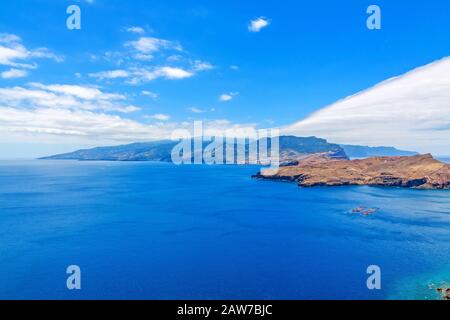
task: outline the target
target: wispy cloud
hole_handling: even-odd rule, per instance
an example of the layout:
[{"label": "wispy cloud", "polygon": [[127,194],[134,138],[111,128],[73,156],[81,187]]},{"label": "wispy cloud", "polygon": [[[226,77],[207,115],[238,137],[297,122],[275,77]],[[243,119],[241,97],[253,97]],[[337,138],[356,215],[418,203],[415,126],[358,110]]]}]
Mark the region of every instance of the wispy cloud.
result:
[{"label": "wispy cloud", "polygon": [[195,60],[193,64],[193,70],[198,71],[204,71],[213,69],[214,67],[211,63],[199,60]]},{"label": "wispy cloud", "polygon": [[168,134],[170,131],[161,130],[156,127],[147,125],[115,115],[111,115],[84,110],[77,110],[46,108],[30,109],[19,109],[8,107],[0,107],[0,128],[1,136],[0,141],[7,142],[19,141],[28,142],[44,142],[59,141],[63,142],[72,141],[82,141],[90,143],[104,141],[128,141],[144,139],[161,138]]},{"label": "wispy cloud", "polygon": [[259,32],[264,28],[270,25],[271,21],[264,17],[260,17],[256,19],[250,21],[248,28],[249,31],[252,32]]},{"label": "wispy cloud", "polygon": [[76,97],[81,99],[88,100],[125,100],[126,98],[123,94],[110,93],[104,93],[99,89],[95,87],[84,86],[76,85],[64,85],[60,84],[46,85],[39,83],[30,83],[30,86],[47,91]]},{"label": "wispy cloud", "polygon": [[[164,121],[163,117],[159,116],[156,123],[146,124],[142,123],[116,115],[111,115],[84,110],[77,110],[46,108],[28,109],[20,109],[9,107],[0,107],[0,142],[53,143],[72,143],[94,145],[125,143],[158,139],[170,139],[174,130],[181,129],[192,130],[192,123],[184,122],[180,123]],[[207,135],[221,135],[227,130],[237,133],[254,128],[254,124],[237,124],[221,119],[204,122],[204,128]]]},{"label": "wispy cloud", "polygon": [[133,26],[126,28],[126,31],[131,33],[138,34],[143,34],[145,33],[145,29],[141,27],[137,26]]},{"label": "wispy cloud", "polygon": [[129,72],[125,70],[109,70],[111,71],[106,71],[95,73],[91,73],[90,72],[89,77],[100,79],[98,80],[111,79],[125,78],[129,77]]},{"label": "wispy cloud", "polygon": [[72,85],[63,85],[59,84],[47,85],[39,83],[31,83],[26,87],[22,87],[0,88],[0,106],[6,106],[21,109],[52,108],[57,109],[84,110],[95,110],[112,111],[126,113],[138,111],[140,108],[126,103],[127,96],[115,93],[106,93],[97,88],[84,86]]},{"label": "wispy cloud", "polygon": [[168,79],[182,79],[191,77],[194,75],[192,72],[185,70],[181,68],[167,67],[160,67],[158,68],[157,68],[149,74],[149,79],[161,77]]},{"label": "wispy cloud", "polygon": [[130,71],[130,77],[126,83],[135,85],[155,80],[160,78],[168,80],[178,80],[192,77],[195,74],[192,72],[181,68],[169,67],[157,67],[152,69],[140,68],[132,68]]},{"label": "wispy cloud", "polygon": [[3,79],[7,79],[18,78],[26,77],[28,74],[29,73],[25,70],[23,70],[15,69],[14,68],[7,71],[5,71],[0,74]]},{"label": "wispy cloud", "polygon": [[2,33],[0,36],[0,65],[24,69],[33,69],[37,68],[37,64],[33,61],[36,59],[51,59],[59,62],[63,61],[63,57],[55,54],[46,48],[28,49],[22,44],[22,40],[19,36],[11,34],[6,34]]},{"label": "wispy cloud", "polygon": [[[191,124],[183,122],[174,122],[169,114],[161,113],[145,116],[140,113],[130,114],[142,109],[132,102],[140,95],[154,99],[158,98],[157,94],[150,91],[137,91],[137,94],[125,94],[114,92],[98,85],[30,82],[18,86],[0,87],[0,143],[19,141],[30,143],[55,141],[62,142],[86,142],[90,145],[111,142],[125,142],[169,138],[174,129],[189,128]],[[104,70],[74,70],[84,72],[70,73],[77,79],[86,81],[90,78],[109,83],[116,79],[131,84],[140,84],[158,79],[177,80],[190,78],[200,73],[215,68],[212,64],[191,55],[178,42],[151,37],[142,37],[144,29],[139,27],[130,27],[128,31],[137,40],[124,42],[122,49],[90,55],[96,67],[105,61],[111,67]],[[64,59],[46,48],[27,48],[20,37],[10,34],[0,34],[0,69],[0,77],[7,79],[23,77],[38,66],[38,59],[48,59],[60,62]],[[241,125],[224,120],[210,122],[212,128],[239,128]],[[204,110],[192,108],[192,112],[201,112]]]},{"label": "wispy cloud", "polygon": [[169,62],[177,62],[181,60],[182,60],[183,56],[178,54],[176,54],[168,56],[166,60]]},{"label": "wispy cloud", "polygon": [[94,73],[89,74],[90,77],[95,78],[99,80],[110,79],[127,78],[126,83],[130,84],[135,85],[155,80],[160,78],[168,80],[176,80],[188,78],[192,77],[195,73],[193,71],[185,70],[180,68],[164,66],[162,67],[156,67],[151,69],[144,67],[138,68],[134,67],[127,70],[117,70],[105,71]]},{"label": "wispy cloud", "polygon": [[369,145],[374,146],[389,145],[421,152],[431,152],[442,155],[450,155],[450,57],[448,57],[412,71],[401,76],[387,80],[371,88],[344,99],[324,108],[305,119],[285,128],[283,132],[301,135],[314,135],[325,138],[338,143],[347,143]]},{"label": "wispy cloud", "polygon": [[150,54],[159,51],[163,49],[170,49],[178,51],[182,51],[183,49],[181,45],[175,42],[157,38],[153,37],[142,37],[135,41],[130,41],[125,44],[125,46],[130,47],[139,52],[145,54]]},{"label": "wispy cloud", "polygon": [[170,120],[171,117],[169,115],[163,114],[153,114],[155,115],[151,115],[145,116],[145,118],[150,119],[161,121],[166,121]]},{"label": "wispy cloud", "polygon": [[[93,145],[116,143],[122,143],[170,138],[174,130],[183,129],[192,130],[192,123],[184,122],[170,122],[171,117],[167,114],[156,114],[144,116],[144,119],[155,120],[150,123],[144,123],[124,117],[129,113],[140,109],[129,103],[129,97],[118,93],[107,93],[96,87],[62,84],[53,84],[31,83],[24,87],[0,88],[0,143],[71,143]],[[226,120],[205,121],[205,129],[209,132],[222,132],[228,130],[249,129],[255,126],[250,124],[236,124]],[[146,96],[155,97],[153,93],[144,90],[142,94]],[[191,109],[196,112],[201,109]]]},{"label": "wispy cloud", "polygon": [[153,99],[157,99],[159,96],[158,94],[150,91],[145,90],[141,92],[142,95],[147,96]]},{"label": "wispy cloud", "polygon": [[126,42],[124,46],[129,50],[126,52],[107,52],[101,55],[91,55],[91,60],[96,61],[100,58],[120,66],[119,69],[115,69],[96,72],[92,72],[88,75],[100,81],[105,80],[122,79],[126,84],[137,85],[158,79],[173,80],[178,80],[192,77],[199,73],[213,69],[214,67],[211,63],[202,60],[185,58],[180,54],[174,52],[183,52],[183,48],[179,43],[153,37],[140,37],[138,40]]},{"label": "wispy cloud", "polygon": [[207,112],[206,111],[206,110],[194,107],[191,107],[187,109],[193,113],[197,113],[198,114]]},{"label": "wispy cloud", "polygon": [[150,54],[137,53],[133,55],[133,58],[137,60],[144,61],[150,61],[154,59],[154,56]]}]

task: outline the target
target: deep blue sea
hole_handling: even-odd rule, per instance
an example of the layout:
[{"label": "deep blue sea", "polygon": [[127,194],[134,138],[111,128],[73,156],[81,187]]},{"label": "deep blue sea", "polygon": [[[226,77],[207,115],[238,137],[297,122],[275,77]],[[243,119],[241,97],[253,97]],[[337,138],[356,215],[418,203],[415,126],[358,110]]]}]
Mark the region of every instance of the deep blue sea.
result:
[{"label": "deep blue sea", "polygon": [[[301,189],[294,184],[254,180],[250,178],[259,168],[251,166],[177,166],[161,163],[46,161],[0,161],[0,299],[7,299],[322,299],[429,299],[437,297],[431,285],[450,282],[450,192],[368,187],[346,187]],[[82,270],[82,290],[70,292],[66,287],[66,267],[77,264]],[[382,274],[382,290],[371,291],[366,288],[366,268],[370,265],[380,265]],[[350,213],[357,206],[380,208],[374,215],[366,216]]]}]

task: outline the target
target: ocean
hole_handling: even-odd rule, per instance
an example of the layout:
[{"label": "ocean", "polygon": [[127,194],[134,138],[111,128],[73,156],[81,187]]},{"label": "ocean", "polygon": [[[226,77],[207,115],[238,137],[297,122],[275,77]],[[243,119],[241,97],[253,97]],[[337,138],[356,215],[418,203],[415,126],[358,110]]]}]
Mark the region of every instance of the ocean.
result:
[{"label": "ocean", "polygon": [[[105,162],[37,161],[0,161],[0,299],[398,299],[437,299],[435,285],[450,283],[450,191],[424,190],[372,187],[298,188],[295,184],[255,180],[250,177],[258,171],[257,166],[176,166],[164,163],[144,162]],[[81,268],[81,290],[68,290],[66,268],[74,264]],[[381,268],[381,290],[368,290],[366,283],[369,276],[366,271],[371,264]],[[378,209],[375,213],[367,216],[351,212],[359,206]]]}]

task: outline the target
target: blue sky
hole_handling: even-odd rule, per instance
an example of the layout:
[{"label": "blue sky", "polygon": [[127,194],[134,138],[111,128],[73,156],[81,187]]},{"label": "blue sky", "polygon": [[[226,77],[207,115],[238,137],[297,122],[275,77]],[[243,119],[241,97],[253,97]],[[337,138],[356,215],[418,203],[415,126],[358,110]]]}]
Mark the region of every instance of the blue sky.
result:
[{"label": "blue sky", "polygon": [[[56,98],[67,98],[60,87],[48,87],[73,85],[97,89],[110,96],[101,100],[106,105],[97,110],[81,105],[82,111],[114,116],[142,124],[172,126],[198,118],[261,127],[289,125],[334,102],[378,83],[449,55],[450,51],[450,3],[446,1],[282,1],[126,1],[110,0],[50,1],[16,0],[2,3],[0,14],[0,33],[20,37],[11,43],[24,46],[31,56],[15,63],[30,64],[24,67],[0,62],[0,73],[18,69],[21,73],[5,73],[0,80],[0,88],[12,89],[16,87],[56,94]],[[40,149],[48,152],[108,142],[104,139],[48,139],[54,147]],[[82,30],[66,29],[66,8],[72,4],[80,5],[82,12]],[[378,4],[382,11],[382,30],[366,29],[366,9],[371,4]],[[0,152],[6,153],[32,141],[24,137],[0,140]],[[249,31],[249,23],[261,17],[269,24],[257,32]],[[32,101],[13,101],[13,108],[33,108]],[[104,78],[112,71],[121,76],[114,79]],[[118,137],[117,141],[130,140],[134,137]],[[136,108],[134,112],[121,110],[131,106]],[[58,135],[57,129],[45,134]]]}]

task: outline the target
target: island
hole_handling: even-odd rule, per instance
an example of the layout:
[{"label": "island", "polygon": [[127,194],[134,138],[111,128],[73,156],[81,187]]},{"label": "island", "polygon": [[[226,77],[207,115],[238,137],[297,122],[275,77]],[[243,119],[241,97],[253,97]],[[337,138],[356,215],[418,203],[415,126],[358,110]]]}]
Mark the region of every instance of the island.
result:
[{"label": "island", "polygon": [[[304,158],[314,154],[325,154],[329,158],[344,160],[351,158],[357,158],[371,156],[398,156],[415,155],[415,152],[399,150],[392,147],[373,147],[353,145],[340,145],[328,142],[326,139],[315,137],[279,136],[280,160],[282,166],[295,165]],[[79,150],[68,153],[53,155],[41,158],[44,160],[68,160],[91,161],[152,161],[171,162],[171,150],[180,142],[171,140],[161,140],[157,141],[134,143],[123,145],[100,147]],[[245,147],[248,151],[248,141]],[[205,141],[203,148],[208,144]]]},{"label": "island", "polygon": [[362,185],[399,187],[421,189],[450,189],[450,165],[437,160],[430,154],[410,156],[380,157],[352,160],[330,158],[323,154],[316,154],[302,159],[298,164],[279,168],[263,169],[253,178],[278,181],[288,181],[297,183],[300,187],[333,186]]},{"label": "island", "polygon": [[[158,141],[154,141],[107,147],[99,147],[90,149],[78,150],[73,152],[40,158],[43,160],[69,160],[92,161],[150,161],[171,162],[171,153],[173,149],[180,141],[168,140],[162,140]],[[348,159],[347,155],[342,147],[336,144],[327,142],[327,140],[315,137],[279,136],[279,142],[280,160],[282,165],[297,163],[301,159],[312,154],[319,154],[326,153],[330,158],[339,159]],[[248,140],[245,145],[247,164],[259,164],[251,159],[248,154],[249,144]],[[224,157],[227,147],[234,148],[235,154],[239,143],[235,142],[234,144],[223,144]],[[203,142],[202,151],[208,146],[209,141]],[[263,142],[260,139],[258,143]]]},{"label": "island", "polygon": [[[423,189],[450,189],[450,166],[433,158],[431,154],[420,155],[414,152],[399,150],[392,147],[375,147],[344,145],[338,145],[317,137],[279,136],[280,169],[263,169],[252,177],[260,179],[297,182],[300,187],[356,185],[390,186]],[[180,142],[171,140],[160,140],[140,143],[80,150],[69,153],[50,156],[40,159],[49,160],[109,161],[154,161],[171,162],[171,151]],[[248,140],[243,148],[246,152],[246,160],[244,164],[260,164],[257,160],[251,159],[248,154],[249,144]],[[360,159],[351,159],[347,152],[354,156],[373,154],[377,156]],[[234,149],[236,158],[237,142],[232,145],[223,144],[223,152],[228,146]],[[203,142],[203,151],[209,142]]]}]

